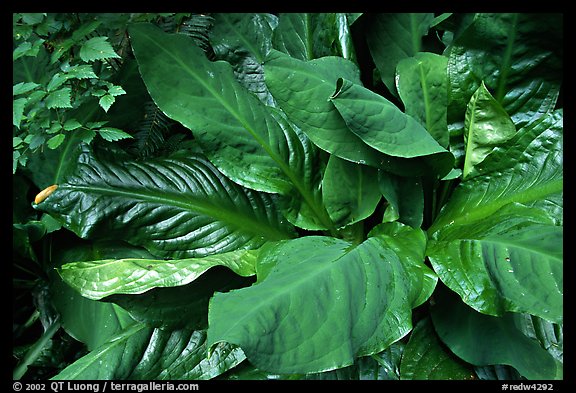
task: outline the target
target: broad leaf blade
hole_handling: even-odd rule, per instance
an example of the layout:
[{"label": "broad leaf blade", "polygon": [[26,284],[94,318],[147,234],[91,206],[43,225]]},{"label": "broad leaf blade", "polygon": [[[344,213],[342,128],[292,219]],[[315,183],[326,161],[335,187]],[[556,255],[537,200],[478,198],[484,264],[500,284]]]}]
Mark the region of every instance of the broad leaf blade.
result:
[{"label": "broad leaf blade", "polygon": [[545,380],[562,379],[563,371],[562,363],[556,360],[542,347],[538,341],[522,333],[522,315],[508,313],[501,317],[494,317],[479,313],[467,307],[457,296],[439,291],[436,299],[436,303],[431,309],[431,316],[436,331],[441,340],[445,343],[452,352],[465,361],[476,366],[499,365],[509,365],[515,368],[523,377],[533,380]]},{"label": "broad leaf blade", "polygon": [[381,78],[384,84],[392,94],[396,95],[395,81],[396,67],[400,60],[413,56],[422,50],[422,37],[426,35],[434,19],[434,14],[430,13],[386,13],[373,16],[368,29],[366,38],[369,49],[374,62],[380,73]]},{"label": "broad leaf blade", "polygon": [[262,256],[263,262],[272,267],[265,278],[251,287],[223,294],[216,294],[210,304],[208,340],[209,346],[225,341],[239,345],[257,368],[267,371],[282,373],[304,373],[324,371],[351,365],[356,357],[379,352],[408,333],[411,328],[411,309],[421,301],[423,293],[431,293],[433,286],[431,281],[422,280],[429,270],[421,261],[415,264],[400,262],[404,256],[388,248],[381,239],[373,237],[353,249],[348,242],[332,238],[310,236],[278,244]]},{"label": "broad leaf blade", "polygon": [[463,223],[485,218],[507,204],[516,202],[545,209],[558,223],[562,223],[563,165],[563,115],[561,110],[543,116],[517,132],[515,136],[504,145],[497,148],[481,163],[476,168],[478,175],[460,184],[455,190],[448,203],[444,206],[439,215],[429,230],[430,234],[447,225]]},{"label": "broad leaf blade", "polygon": [[216,54],[221,53],[244,50],[250,53],[260,64],[272,47],[272,34],[278,24],[278,17],[271,14],[231,13],[218,13],[214,15],[214,26],[210,32],[210,41]]},{"label": "broad leaf blade", "polygon": [[330,99],[346,123],[350,130],[371,147],[389,156],[407,159],[428,157],[441,177],[448,173],[452,169],[453,155],[439,145],[423,126],[410,116],[404,113],[392,103],[385,98],[360,85],[340,77],[337,82],[336,90]]},{"label": "broad leaf blade", "polygon": [[123,331],[98,348],[92,351],[67,367],[52,379],[57,380],[169,380],[192,379],[205,380],[214,378],[243,361],[245,357],[241,350],[225,344],[219,344],[208,359],[206,349],[206,331],[195,331],[191,329],[171,330],[151,329],[144,324],[139,323]]},{"label": "broad leaf blade", "polygon": [[382,158],[376,150],[369,147],[357,136],[350,132],[345,122],[328,99],[333,92],[337,79],[343,77],[361,83],[358,69],[353,63],[339,57],[326,57],[307,62],[301,61],[276,51],[271,51],[267,58],[264,66],[266,83],[278,104],[293,122],[299,126],[318,147],[341,158],[356,162],[363,162],[369,165],[379,166]]},{"label": "broad leaf blade", "polygon": [[554,322],[561,322],[563,318],[563,231],[562,227],[551,225],[547,216],[537,210],[514,204],[506,206],[485,219],[476,221],[471,224],[449,225],[436,233],[435,239],[430,242],[427,253],[435,271],[446,285],[459,294],[468,305],[481,312],[492,315],[501,315],[506,311],[529,313]]},{"label": "broad leaf blade", "polygon": [[339,228],[365,219],[374,212],[381,198],[381,196],[378,186],[378,182],[377,169],[343,160],[335,156],[330,156],[322,183],[323,197],[324,203],[333,221]]},{"label": "broad leaf blade", "polygon": [[465,380],[474,379],[475,375],[471,366],[466,364],[445,349],[442,344],[435,331],[430,318],[420,320],[414,328],[409,340],[404,349],[400,366],[400,375],[402,380]]},{"label": "broad leaf blade", "polygon": [[267,105],[274,106],[274,101],[264,82],[263,60],[272,47],[272,34],[278,23],[278,18],[271,14],[260,14],[244,13],[240,14],[230,13],[219,13],[214,15],[214,26],[210,31],[210,39],[216,59],[228,61],[233,67],[235,76],[240,83]]},{"label": "broad leaf blade", "polygon": [[501,145],[515,135],[516,129],[514,124],[506,112],[496,100],[492,96],[483,83],[482,83],[476,92],[472,95],[466,111],[464,140],[465,144],[465,158],[463,170],[463,179],[465,179],[474,173],[474,167],[485,159],[488,154],[497,146]]},{"label": "broad leaf blade", "polygon": [[[61,316],[62,325],[66,332],[79,341],[87,345],[88,350],[92,350],[108,341],[115,334],[135,323],[134,319],[123,309],[114,304],[95,301],[85,298],[64,282],[55,269],[51,273],[50,287],[53,305]],[[61,243],[55,243],[55,251],[53,258],[59,264],[82,260],[88,260],[105,257],[129,257],[138,258],[152,257],[149,253],[142,249],[111,242],[97,242],[89,243],[85,242],[70,248],[64,248]]]},{"label": "broad leaf blade", "polygon": [[172,287],[185,285],[195,280],[209,269],[215,266],[224,266],[229,268],[237,274],[243,276],[249,276],[255,274],[255,266],[256,253],[252,250],[240,250],[198,258],[181,259],[170,261],[135,258],[113,259],[68,263],[59,268],[59,273],[68,284],[89,299],[98,300],[114,294],[140,294],[151,289],[161,287]]},{"label": "broad leaf blade", "polygon": [[278,26],[274,32],[273,40],[274,48],[283,52],[298,60],[310,60],[327,56],[335,55],[351,60],[355,57],[354,51],[346,15],[339,13],[280,13]]},{"label": "broad leaf blade", "polygon": [[266,241],[293,237],[293,228],[281,219],[271,196],[242,188],[222,175],[203,156],[193,155],[187,158],[150,159],[145,162],[124,160],[116,162],[108,158],[98,158],[86,152],[81,157],[75,175],[68,178],[66,183],[60,184],[57,190],[34,208],[48,212],[81,237],[115,236],[131,244],[143,246],[156,256],[178,258],[202,256],[245,248],[257,248]]},{"label": "broad leaf blade", "polygon": [[325,229],[333,226],[321,203],[317,185],[307,183],[313,176],[307,172],[305,154],[310,154],[309,141],[303,137],[286,122],[281,120],[282,114],[266,106],[237,82],[229,64],[222,61],[210,62],[192,40],[184,36],[167,34],[151,24],[139,24],[129,27],[133,48],[143,78],[150,94],[156,103],[169,117],[178,121],[191,130],[211,162],[230,179],[246,187],[256,190],[287,195],[294,193],[299,194],[301,200],[315,215],[308,220],[315,223],[314,229]]},{"label": "broad leaf blade", "polygon": [[[562,27],[563,23],[561,14],[499,13],[501,14],[477,14],[467,28],[461,33],[447,50],[449,58],[448,69],[450,81],[451,112],[462,114],[470,98],[483,81],[512,119],[518,129],[533,120],[554,109],[562,80]],[[542,34],[543,28],[548,34]]]},{"label": "broad leaf blade", "polygon": [[400,98],[404,104],[406,114],[411,116],[418,120],[442,147],[447,148],[449,144],[449,135],[447,121],[448,87],[448,82],[446,70],[447,64],[447,57],[425,52],[421,52],[412,57],[403,59],[399,62],[396,71],[396,84]]}]

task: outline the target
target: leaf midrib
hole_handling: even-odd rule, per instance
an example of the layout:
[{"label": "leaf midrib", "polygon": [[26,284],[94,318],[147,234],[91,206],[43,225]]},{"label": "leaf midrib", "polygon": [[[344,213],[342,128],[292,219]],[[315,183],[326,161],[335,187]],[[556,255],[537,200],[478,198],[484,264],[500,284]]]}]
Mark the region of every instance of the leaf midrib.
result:
[{"label": "leaf midrib", "polygon": [[177,63],[190,75],[196,80],[231,114],[237,119],[243,128],[247,130],[250,134],[280,168],[289,179],[292,184],[302,196],[305,203],[308,204],[322,224],[331,230],[334,230],[334,225],[329,218],[323,207],[319,206],[311,192],[302,184],[301,180],[283,160],[272,149],[257,133],[246,119],[225,101],[222,96],[209,85],[204,82],[188,65],[166,48],[158,43],[147,35],[143,36],[147,39]]},{"label": "leaf midrib", "polygon": [[106,186],[61,185],[62,192],[66,189],[89,194],[97,194],[115,197],[124,197],[133,200],[180,208],[187,211],[194,212],[207,216],[241,229],[244,231],[273,240],[291,239],[294,236],[264,222],[254,219],[247,215],[243,215],[223,203],[216,203],[216,201],[221,202],[220,198],[212,198],[210,201],[187,194],[179,194],[163,191],[162,197],[152,191],[142,189],[126,188],[116,186],[113,188]]}]

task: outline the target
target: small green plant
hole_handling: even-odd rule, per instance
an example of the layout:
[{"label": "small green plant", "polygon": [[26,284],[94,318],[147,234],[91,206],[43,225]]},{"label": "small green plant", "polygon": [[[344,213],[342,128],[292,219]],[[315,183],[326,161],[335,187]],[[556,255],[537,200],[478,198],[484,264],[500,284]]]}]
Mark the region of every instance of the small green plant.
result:
[{"label": "small green plant", "polygon": [[[26,168],[15,167],[14,239],[23,297],[32,290],[36,306],[25,306],[16,316],[20,342],[38,317],[44,328],[39,339],[18,348],[15,378],[35,367],[36,375],[65,379],[563,379],[563,201],[562,16],[553,14],[293,14],[180,14],[107,16],[90,31],[91,22],[53,27],[73,38],[45,40],[42,26],[58,17],[19,15],[13,21],[29,33],[15,50],[15,69],[23,58],[43,59],[40,53],[54,47],[56,71],[47,78],[15,83],[15,159]],[[21,160],[33,137],[41,136],[51,151]],[[99,133],[105,138],[89,140],[65,133],[82,129]],[[65,77],[72,67],[91,67],[89,78]],[[71,110],[79,104],[92,108],[84,119]],[[108,60],[117,66],[93,70],[91,64]],[[101,58],[85,55],[95,45],[105,53]],[[66,105],[47,104],[56,91]],[[19,196],[46,190],[34,201]],[[107,28],[93,38],[87,36],[98,28]],[[64,80],[50,91],[52,78]],[[52,142],[54,133],[68,142]]]}]

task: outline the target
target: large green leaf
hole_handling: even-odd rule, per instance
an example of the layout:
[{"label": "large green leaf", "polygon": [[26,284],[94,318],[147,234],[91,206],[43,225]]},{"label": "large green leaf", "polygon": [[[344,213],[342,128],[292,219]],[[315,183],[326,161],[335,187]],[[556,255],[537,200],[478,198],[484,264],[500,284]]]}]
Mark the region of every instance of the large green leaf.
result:
[{"label": "large green leaf", "polygon": [[336,91],[330,98],[350,129],[366,143],[372,147],[386,154],[398,157],[410,158],[445,152],[445,151],[421,125],[411,117],[401,112],[399,108],[385,98],[358,84],[345,79],[341,78],[337,81]]},{"label": "large green leaf", "polygon": [[405,107],[405,113],[413,117],[421,123],[440,145],[446,148],[449,144],[449,135],[447,122],[448,80],[446,71],[447,63],[447,57],[427,52],[420,52],[411,57],[399,61],[396,71],[396,84],[399,95]]},{"label": "large green leaf", "polygon": [[430,163],[435,166],[440,176],[447,174],[452,168],[453,156],[441,146],[436,141],[418,121],[402,112],[399,108],[382,96],[352,81],[339,78],[334,94],[329,98],[343,118],[350,130],[371,147],[389,156],[409,159],[429,156],[431,159]]},{"label": "large green leaf", "polygon": [[381,170],[378,173],[378,183],[380,190],[388,205],[384,214],[383,222],[392,222],[397,220],[414,228],[420,228],[423,222],[424,202],[424,197],[422,179],[417,177],[404,177],[395,175]]},{"label": "large green leaf", "polygon": [[266,55],[272,49],[272,34],[278,23],[278,18],[272,14],[232,13],[218,13],[213,15],[214,19],[214,26],[210,31],[210,42],[213,48],[216,59],[228,61],[232,66],[237,80],[263,102],[268,105],[274,105],[273,99],[265,84],[262,63]]},{"label": "large green leaf", "polygon": [[371,16],[370,22],[367,28],[366,40],[372,57],[384,84],[392,94],[396,94],[395,80],[396,68],[400,60],[410,57],[423,50],[422,39],[427,33],[434,19],[433,13],[386,13]]},{"label": "large green leaf", "polygon": [[216,54],[230,51],[243,49],[247,51],[261,63],[268,52],[272,47],[272,34],[278,24],[278,17],[271,14],[229,13],[218,13],[213,15],[214,19],[214,26],[210,32],[210,41]]},{"label": "large green leaf", "polygon": [[506,311],[530,313],[554,322],[561,322],[563,318],[563,228],[555,225],[541,211],[515,204],[504,207],[487,218],[468,224],[449,225],[436,233],[434,239],[430,241],[427,253],[435,271],[446,285],[459,294],[468,305],[481,312],[492,315],[501,315]]},{"label": "large green leaf", "polygon": [[431,234],[443,227],[453,224],[467,223],[487,217],[506,204],[516,202],[545,209],[558,223],[562,223],[563,159],[563,114],[561,110],[543,116],[520,130],[505,145],[498,147],[481,163],[475,167],[478,175],[461,183],[456,189],[429,230]]},{"label": "large green leaf", "polygon": [[372,166],[379,166],[382,159],[378,152],[367,145],[354,134],[350,132],[346,124],[336,109],[328,100],[334,89],[338,78],[343,77],[361,84],[358,67],[349,61],[338,57],[326,57],[306,62],[286,55],[278,51],[271,51],[266,59],[264,66],[266,83],[278,104],[294,123],[298,125],[318,147],[341,158],[356,162],[362,162]]},{"label": "large green leaf", "polygon": [[171,261],[135,258],[113,259],[89,261],[85,262],[73,262],[65,264],[58,270],[65,282],[89,299],[98,300],[114,294],[140,294],[153,288],[181,286],[192,282],[209,269],[215,266],[226,266],[240,276],[249,276],[255,274],[256,250],[239,250],[198,258],[180,259]]},{"label": "large green leaf", "polygon": [[294,235],[293,230],[278,213],[271,196],[245,189],[230,181],[220,173],[202,156],[192,154],[186,158],[149,159],[145,161],[113,160],[109,157],[101,157],[85,152],[81,157],[75,174],[62,184],[45,200],[34,207],[51,214],[82,238],[93,237],[115,237],[135,245],[143,246],[156,256],[177,258],[202,256],[245,248],[257,248],[266,241],[289,238]]},{"label": "large green leaf", "polygon": [[492,96],[483,82],[472,96],[466,110],[464,135],[465,149],[465,159],[463,169],[463,178],[465,179],[472,174],[475,166],[482,161],[497,146],[501,145],[515,135],[516,129],[514,124],[506,112],[502,107]]},{"label": "large green leaf", "polygon": [[164,329],[178,329],[186,327],[205,330],[208,326],[208,302],[216,291],[223,292],[248,286],[253,282],[253,277],[241,277],[229,269],[222,266],[217,266],[210,269],[192,282],[186,285],[171,287],[156,287],[136,296],[119,294],[108,296],[102,301],[110,302],[118,305],[129,312],[131,317],[138,321],[144,322],[149,326]]},{"label": "large green leaf", "polygon": [[332,155],[329,159],[322,183],[323,197],[324,202],[333,222],[339,227],[345,226],[365,219],[374,212],[381,198],[381,196],[378,185],[378,179],[377,170],[371,167],[350,162]]},{"label": "large green leaf", "polygon": [[562,379],[563,371],[563,365],[545,350],[539,341],[523,333],[525,329],[525,319],[521,314],[508,313],[499,318],[479,313],[468,307],[455,296],[447,291],[436,291],[435,296],[436,303],[431,309],[431,316],[436,331],[443,342],[452,352],[465,361],[476,366],[497,365],[509,365],[513,367],[526,379],[545,380]]},{"label": "large green leaf", "polygon": [[471,96],[483,82],[510,116],[518,128],[554,109],[562,80],[563,24],[562,14],[499,13],[501,14],[477,14],[464,31],[459,35],[448,49],[447,54],[449,58],[448,69],[450,84],[451,110],[455,114],[463,114]]},{"label": "large green leaf", "polygon": [[474,379],[474,373],[471,366],[466,364],[445,349],[442,344],[436,333],[429,317],[419,321],[414,328],[409,340],[404,349],[400,366],[400,375],[402,380],[459,380]]},{"label": "large green leaf", "polygon": [[373,237],[356,247],[345,241],[334,238],[312,236],[281,242],[261,254],[258,263],[266,264],[265,277],[252,286],[227,293],[217,293],[211,301],[209,313],[208,346],[224,341],[239,345],[257,368],[267,371],[282,373],[304,373],[325,371],[351,365],[356,357],[378,353],[408,333],[411,328],[411,309],[425,301],[435,287],[435,276],[423,263],[423,254],[426,240],[423,231],[404,233],[418,245],[407,251],[419,254],[417,260],[404,249],[396,248],[391,236],[384,235]]},{"label": "large green leaf", "polygon": [[274,48],[283,52],[296,59],[303,60],[310,60],[326,56],[335,55],[351,60],[355,59],[355,54],[346,14],[338,13],[280,13],[278,26],[274,33],[273,40]]},{"label": "large green leaf", "polygon": [[[52,303],[61,316],[62,325],[66,332],[79,341],[87,345],[88,350],[92,350],[108,341],[115,334],[135,323],[134,319],[130,317],[126,311],[114,304],[105,303],[92,300],[86,298],[64,282],[54,268],[50,275],[50,288]],[[57,263],[57,267],[63,264],[74,261],[97,259],[104,257],[127,257],[140,258],[151,257],[151,255],[143,249],[133,247],[117,242],[80,242],[73,247],[64,247],[62,241],[55,241],[53,258]]]},{"label": "large green leaf", "polygon": [[158,106],[171,118],[178,121],[191,130],[211,162],[230,179],[246,187],[256,190],[287,195],[295,193],[304,210],[313,214],[300,224],[309,229],[326,229],[334,227],[323,206],[317,185],[311,183],[315,178],[312,174],[313,169],[307,163],[313,151],[307,138],[294,129],[281,113],[266,106],[236,81],[229,63],[222,61],[210,62],[190,38],[179,35],[166,34],[152,24],[135,24],[129,28],[133,49],[140,68],[141,74],[150,94]]},{"label": "large green leaf", "polygon": [[225,344],[219,344],[216,348],[212,348],[211,356],[207,358],[206,331],[195,331],[190,329],[172,330],[151,329],[141,322],[124,330],[99,347],[73,363],[60,372],[52,379],[59,380],[170,380],[190,379],[207,380],[217,376],[240,363],[245,357],[241,350]]}]

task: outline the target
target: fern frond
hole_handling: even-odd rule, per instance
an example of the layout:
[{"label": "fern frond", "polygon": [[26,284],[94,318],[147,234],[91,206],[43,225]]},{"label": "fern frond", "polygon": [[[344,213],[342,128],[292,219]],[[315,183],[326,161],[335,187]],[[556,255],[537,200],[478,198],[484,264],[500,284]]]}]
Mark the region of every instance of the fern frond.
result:
[{"label": "fern frond", "polygon": [[163,148],[165,141],[165,135],[171,126],[173,121],[166,116],[151,100],[145,104],[144,113],[144,117],[136,129],[136,133],[134,135],[134,149],[136,150],[136,154],[142,157],[150,156]]}]

